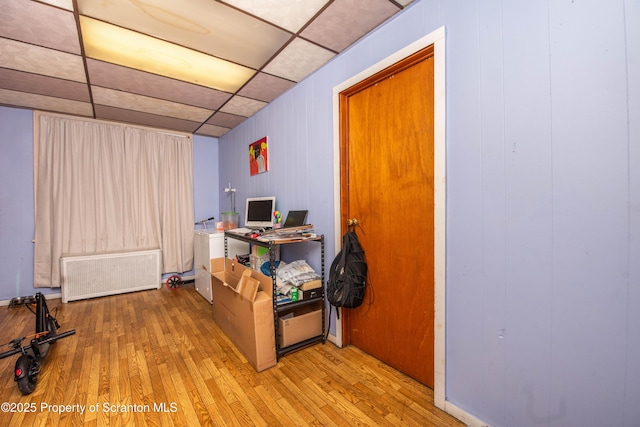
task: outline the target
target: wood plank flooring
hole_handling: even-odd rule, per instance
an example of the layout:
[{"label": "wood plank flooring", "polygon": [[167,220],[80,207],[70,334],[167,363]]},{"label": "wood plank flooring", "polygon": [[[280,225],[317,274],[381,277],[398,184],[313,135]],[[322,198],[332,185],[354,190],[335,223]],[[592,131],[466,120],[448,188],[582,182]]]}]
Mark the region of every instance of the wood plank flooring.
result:
[{"label": "wood plank flooring", "polygon": [[[353,347],[340,349],[330,343],[315,345],[282,357],[276,367],[257,373],[213,321],[212,308],[190,285],[173,291],[165,288],[62,304],[59,299],[48,299],[49,307],[61,324],[61,331],[76,329],[77,333],[56,343],[44,363],[34,393],[22,397],[13,378],[13,368],[18,355],[0,360],[0,425],[61,426],[294,426],[462,426],[460,422],[433,406],[433,391]],[[26,307],[0,307],[0,344],[34,332],[34,317]]]}]

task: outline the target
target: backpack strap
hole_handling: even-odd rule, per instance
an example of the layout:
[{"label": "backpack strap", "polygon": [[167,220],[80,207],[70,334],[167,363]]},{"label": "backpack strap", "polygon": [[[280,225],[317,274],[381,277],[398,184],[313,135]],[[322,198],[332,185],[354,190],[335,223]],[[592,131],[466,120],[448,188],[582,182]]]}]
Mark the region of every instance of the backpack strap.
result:
[{"label": "backpack strap", "polygon": [[[346,263],[346,258],[348,254],[351,250],[353,245],[352,244],[353,238],[357,239],[357,235],[355,235],[355,232],[348,231],[343,235],[339,266],[344,270]],[[328,317],[327,328],[325,336],[325,340],[327,339],[330,329],[331,317],[333,306],[330,302],[326,301],[329,303],[329,313]],[[337,308],[336,313],[336,318],[340,320],[340,312]]]},{"label": "backpack strap", "polygon": [[324,337],[324,341],[326,341],[328,337],[330,329],[331,320],[332,306],[333,305],[329,304],[329,314],[328,318],[326,331]]},{"label": "backpack strap", "polygon": [[347,232],[343,237],[343,242],[341,252],[341,256],[340,265],[341,265],[343,269],[346,263],[346,258],[348,253],[350,249],[351,244],[350,243],[349,232]]}]

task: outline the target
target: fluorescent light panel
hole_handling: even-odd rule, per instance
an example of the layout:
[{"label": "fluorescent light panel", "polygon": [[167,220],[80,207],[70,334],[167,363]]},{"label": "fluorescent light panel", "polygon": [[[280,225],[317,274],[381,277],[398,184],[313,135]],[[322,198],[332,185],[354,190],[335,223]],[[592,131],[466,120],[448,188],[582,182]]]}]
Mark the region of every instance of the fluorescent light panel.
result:
[{"label": "fluorescent light panel", "polygon": [[166,0],[148,0],[144,1],[124,0],[77,0],[79,14],[140,33],[145,34],[219,58],[254,69],[259,69],[291,38],[291,34],[277,27],[221,3],[210,0],[190,0],[186,1]]},{"label": "fluorescent light panel", "polygon": [[255,70],[226,61],[158,39],[84,16],[80,16],[80,21],[85,52],[88,57],[196,84],[232,93],[236,92],[241,86],[253,76]]}]

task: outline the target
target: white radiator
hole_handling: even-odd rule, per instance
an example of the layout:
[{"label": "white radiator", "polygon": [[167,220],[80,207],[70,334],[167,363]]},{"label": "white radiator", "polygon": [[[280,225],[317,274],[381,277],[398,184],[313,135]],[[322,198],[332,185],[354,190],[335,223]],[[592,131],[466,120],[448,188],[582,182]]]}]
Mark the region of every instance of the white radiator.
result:
[{"label": "white radiator", "polygon": [[60,260],[62,302],[66,303],[70,301],[149,289],[158,289],[162,286],[161,281],[161,249],[139,251],[69,256],[63,256]]}]

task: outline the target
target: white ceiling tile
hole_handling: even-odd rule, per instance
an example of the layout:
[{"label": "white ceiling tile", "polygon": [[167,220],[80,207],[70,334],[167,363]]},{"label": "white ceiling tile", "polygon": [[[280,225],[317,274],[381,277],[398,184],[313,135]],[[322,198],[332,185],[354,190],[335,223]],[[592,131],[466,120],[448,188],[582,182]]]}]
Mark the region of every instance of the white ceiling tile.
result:
[{"label": "white ceiling tile", "polygon": [[78,82],[86,82],[86,76],[84,68],[84,64],[81,56],[75,55],[46,48],[3,38],[0,38],[0,67],[10,68],[11,69],[70,80]]},{"label": "white ceiling tile", "polygon": [[265,73],[257,73],[238,93],[238,95],[260,100],[267,102],[271,101],[296,84],[294,82]]},{"label": "white ceiling tile", "polygon": [[203,124],[196,132],[196,134],[218,137],[222,136],[230,130],[229,128],[207,124]]},{"label": "white ceiling tile", "polygon": [[307,27],[301,32],[300,36],[315,43],[337,52],[341,52],[371,30],[399,11],[398,6],[386,0],[369,0],[365,2],[356,0],[336,0],[318,17]]},{"label": "white ceiling tile", "polygon": [[92,92],[94,103],[114,107],[142,112],[194,121],[205,121],[214,111],[205,109],[143,96],[100,87],[92,86]]},{"label": "white ceiling tile", "polygon": [[50,5],[59,7],[67,10],[72,11],[74,10],[73,5],[73,1],[71,0],[38,0],[42,3],[50,4]]},{"label": "white ceiling tile", "polygon": [[221,108],[220,111],[231,114],[247,117],[251,116],[264,107],[268,103],[239,96],[235,96]]},{"label": "white ceiling tile", "polygon": [[226,2],[250,13],[255,16],[259,16],[266,20],[290,31],[296,33],[321,9],[330,1],[324,0],[227,0]]},{"label": "white ceiling tile", "polygon": [[93,116],[93,109],[90,103],[83,102],[22,92],[18,92],[4,89],[0,89],[0,104],[11,105],[18,105],[29,108],[39,110],[53,111],[63,113],[87,116]]},{"label": "white ceiling tile", "polygon": [[263,69],[264,72],[285,78],[296,82],[300,81],[336,55],[333,52],[301,39],[296,39],[290,44],[275,58]]},{"label": "white ceiling tile", "polygon": [[2,7],[0,7],[0,37],[11,39],[80,55],[81,51],[75,18],[73,13],[32,1],[18,0],[2,0]]}]

